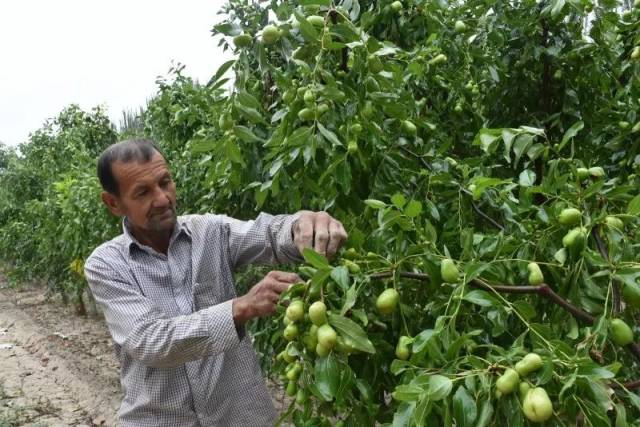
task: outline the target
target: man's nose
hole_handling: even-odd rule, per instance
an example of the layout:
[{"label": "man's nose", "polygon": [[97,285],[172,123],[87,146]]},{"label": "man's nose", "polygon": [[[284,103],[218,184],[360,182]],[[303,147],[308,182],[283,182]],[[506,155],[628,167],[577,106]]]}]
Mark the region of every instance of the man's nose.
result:
[{"label": "man's nose", "polygon": [[154,192],[153,206],[159,208],[167,207],[171,205],[171,200],[168,194],[162,188],[158,187],[157,186]]}]

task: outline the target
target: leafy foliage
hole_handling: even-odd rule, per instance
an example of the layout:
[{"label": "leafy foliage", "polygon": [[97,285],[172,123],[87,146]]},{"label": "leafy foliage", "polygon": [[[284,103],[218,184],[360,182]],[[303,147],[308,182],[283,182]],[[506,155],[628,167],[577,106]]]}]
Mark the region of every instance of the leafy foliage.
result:
[{"label": "leafy foliage", "polygon": [[[637,237],[640,202],[637,178],[640,93],[640,13],[609,0],[594,5],[589,0],[497,1],[341,0],[258,1],[230,0],[213,32],[223,49],[232,49],[237,57],[223,65],[204,86],[188,79],[177,66],[143,113],[144,134],[158,140],[171,164],[179,189],[180,207],[186,212],[216,211],[248,219],[258,211],[291,212],[302,208],[330,210],[350,232],[349,248],[333,264],[310,251],[300,272],[307,282],[293,287],[283,301],[301,300],[306,308],[322,299],[338,343],[331,349],[317,347],[318,334],[307,320],[296,320],[297,336],[284,337],[285,308],[274,318],[253,323],[254,343],[269,374],[282,376],[295,400],[285,415],[297,425],[524,425],[532,422],[531,407],[547,410],[546,395],[554,408],[547,425],[571,425],[578,419],[589,425],[639,425],[640,400],[637,396],[640,346],[628,343],[628,330],[608,328],[613,317],[624,320],[637,340],[640,293]],[[0,190],[8,194],[0,204],[0,256],[13,262],[15,272],[66,281],[92,247],[118,229],[99,208],[90,165],[100,149],[115,140],[115,133],[99,116],[70,110],[38,133],[0,168]],[[510,367],[520,372],[518,386],[546,391],[497,393],[496,383]],[[399,304],[381,311],[375,308],[380,293],[392,287],[399,295]],[[531,351],[541,356],[542,366],[528,373],[517,368]],[[240,281],[242,287],[251,285],[258,273],[250,270]],[[560,214],[566,208],[577,208],[579,215]]]}]

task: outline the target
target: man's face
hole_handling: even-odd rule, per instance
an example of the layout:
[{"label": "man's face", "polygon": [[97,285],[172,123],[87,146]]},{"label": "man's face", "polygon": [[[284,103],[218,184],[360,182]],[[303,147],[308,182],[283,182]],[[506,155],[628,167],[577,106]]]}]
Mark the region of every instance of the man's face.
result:
[{"label": "man's face", "polygon": [[169,170],[163,157],[157,151],[149,162],[142,163],[138,162],[117,162],[112,165],[112,171],[119,187],[120,195],[116,196],[109,193],[103,193],[103,199],[113,213],[119,216],[126,216],[134,230],[155,233],[172,231],[176,221],[176,189]]}]

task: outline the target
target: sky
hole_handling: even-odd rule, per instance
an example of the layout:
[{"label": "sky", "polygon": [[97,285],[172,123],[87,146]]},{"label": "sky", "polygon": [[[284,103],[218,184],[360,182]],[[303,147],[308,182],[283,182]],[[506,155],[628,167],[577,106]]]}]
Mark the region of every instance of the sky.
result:
[{"label": "sky", "polygon": [[223,62],[231,58],[230,52],[223,53],[210,33],[212,26],[223,19],[216,13],[225,2],[221,0],[188,0],[181,2],[162,0],[113,0],[100,2],[73,0],[21,0],[0,2],[0,142],[11,145],[27,142],[29,134],[42,126],[46,119],[54,117],[67,105],[75,103],[87,110],[99,104],[105,105],[112,120],[117,125],[124,109],[138,110],[156,91],[155,82],[158,76],[166,75],[173,63],[183,63],[186,67],[183,73],[205,83]]}]

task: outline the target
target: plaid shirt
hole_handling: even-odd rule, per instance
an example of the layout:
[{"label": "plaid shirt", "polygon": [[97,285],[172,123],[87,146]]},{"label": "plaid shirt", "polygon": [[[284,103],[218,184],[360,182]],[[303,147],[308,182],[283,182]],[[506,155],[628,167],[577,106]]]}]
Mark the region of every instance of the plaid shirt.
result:
[{"label": "plaid shirt", "polygon": [[232,316],[232,299],[236,296],[233,273],[238,267],[252,263],[273,263],[301,260],[292,239],[292,225],[298,216],[260,214],[255,221],[241,221],[224,216],[207,214],[178,217],[166,256],[136,241],[129,232],[127,219],[123,221],[123,234],[99,246],[86,261],[85,274],[94,296],[104,313],[121,367],[121,383],[124,390],[124,398],[119,411],[119,419],[122,426],[150,427],[233,426],[272,426],[277,415],[263,378],[251,341],[241,331],[237,331]]}]

